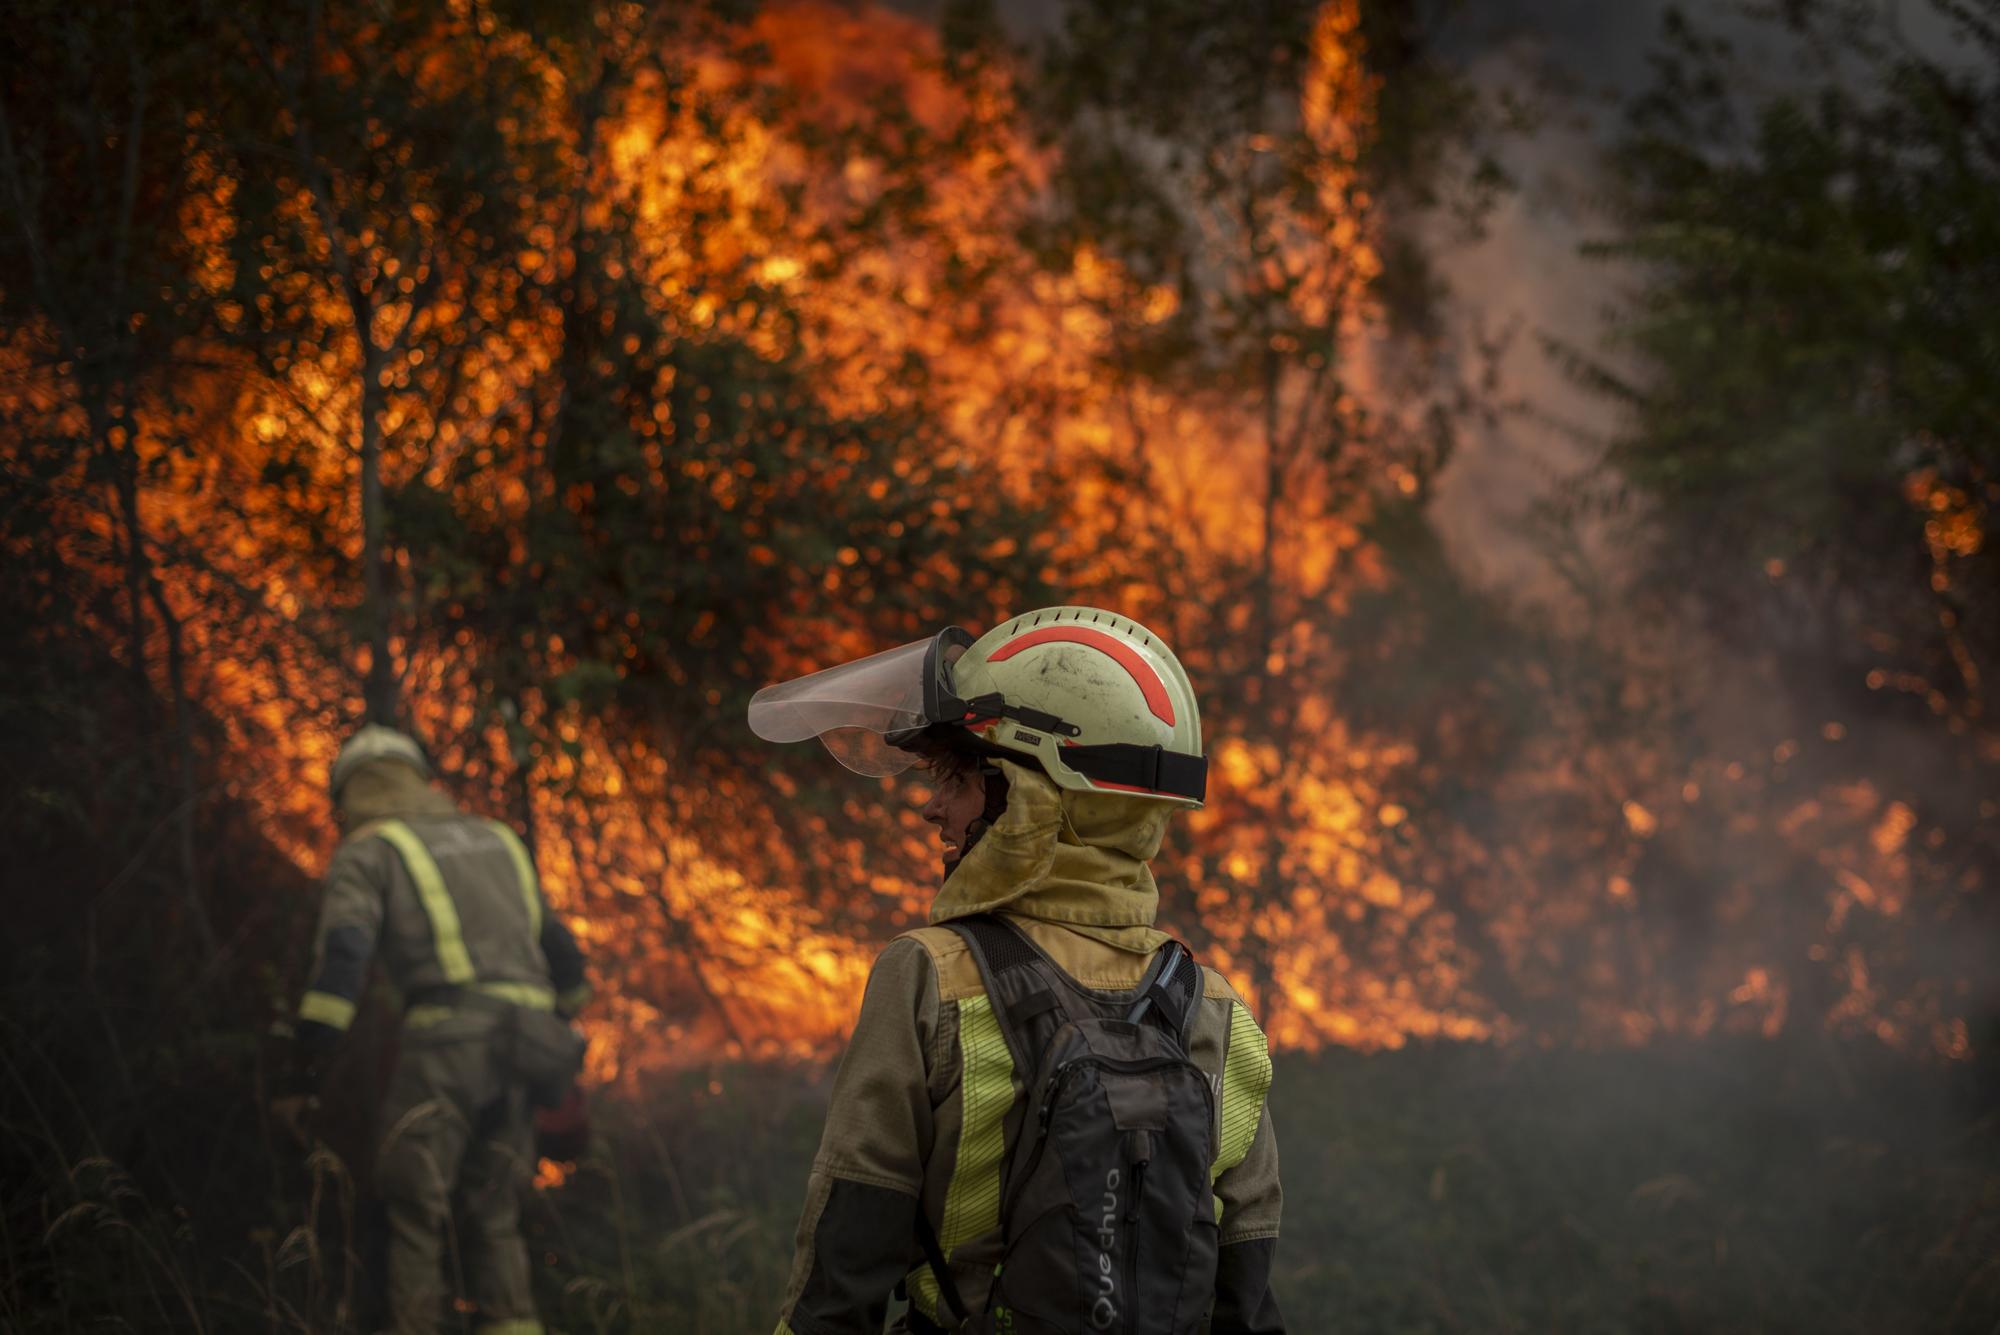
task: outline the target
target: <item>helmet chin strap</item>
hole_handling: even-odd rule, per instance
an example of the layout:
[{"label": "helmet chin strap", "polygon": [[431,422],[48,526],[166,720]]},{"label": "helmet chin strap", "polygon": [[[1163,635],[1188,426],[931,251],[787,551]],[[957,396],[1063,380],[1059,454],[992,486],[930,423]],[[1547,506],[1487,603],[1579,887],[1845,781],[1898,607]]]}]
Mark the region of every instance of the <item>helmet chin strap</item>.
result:
[{"label": "helmet chin strap", "polygon": [[985,793],[985,802],[981,814],[968,825],[964,841],[955,855],[947,853],[943,860],[943,876],[948,878],[964,858],[1006,810],[1008,798],[1008,782],[1003,772],[990,761],[982,761],[980,771]]}]

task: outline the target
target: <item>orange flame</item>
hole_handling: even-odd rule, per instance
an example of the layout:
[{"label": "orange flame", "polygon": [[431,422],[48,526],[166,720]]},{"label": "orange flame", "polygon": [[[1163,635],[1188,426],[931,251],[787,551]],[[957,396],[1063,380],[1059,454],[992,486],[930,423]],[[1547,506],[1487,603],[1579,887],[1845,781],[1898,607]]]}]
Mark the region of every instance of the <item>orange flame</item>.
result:
[{"label": "orange flame", "polygon": [[[807,2],[767,7],[736,43],[706,38],[686,50],[696,96],[648,66],[623,91],[588,177],[588,218],[630,209],[646,246],[631,260],[665,320],[694,338],[725,333],[766,356],[803,352],[826,404],[847,414],[941,404],[952,452],[927,466],[1026,493],[1058,459],[1071,483],[1054,533],[991,555],[1042,565],[1186,644],[1193,674],[1295,683],[1283,745],[1221,710],[1210,738],[1213,801],[1186,819],[1164,874],[1167,919],[1253,995],[1279,1045],[1397,1046],[1414,1038],[1487,1039],[1533,1023],[1487,993],[1488,950],[1526,1008],[1584,978],[1596,1034],[1632,1040],[1735,1023],[1774,1033],[1800,1003],[1779,970],[1731,959],[1684,995],[1640,987],[1665,968],[1648,933],[1625,928],[1650,908],[1639,864],[1701,800],[1755,807],[1741,770],[1669,775],[1635,762],[1652,783],[1607,795],[1560,730],[1503,780],[1495,799],[1521,811],[1592,799],[1577,895],[1537,885],[1546,832],[1484,843],[1411,803],[1440,778],[1410,745],[1353,727],[1307,665],[1340,659],[1325,626],[1358,595],[1395,582],[1368,533],[1376,502],[1325,470],[1289,479],[1282,532],[1254,479],[1276,444],[1271,421],[1367,434],[1369,384],[1327,396],[1311,371],[1252,392],[1169,388],[1114,373],[1124,321],[1153,329],[1182,316],[1182,294],[1083,244],[1054,265],[1023,250],[1017,231],[1054,165],[1024,131],[1004,69],[948,81],[933,29],[885,10]],[[826,1053],[846,1031],[879,940],[922,917],[932,856],[915,815],[869,825],[891,784],[833,814],[799,813],[789,838],[757,785],[692,789],[665,741],[619,735],[564,701],[529,690],[517,702],[520,726],[557,744],[533,762],[532,812],[545,882],[596,961],[606,998],[592,1019],[591,1079],[620,1085],[718,1054],[799,1059]],[[319,786],[350,708],[359,655],[324,652],[311,611],[342,583],[304,521],[336,528],[358,550],[349,443],[361,409],[354,341],[269,369],[228,367],[150,409],[145,454],[162,472],[148,516],[173,552],[171,602],[186,622],[196,690],[226,731],[227,769],[273,843],[307,869],[322,866],[332,836]],[[1311,208],[1273,205],[1273,245],[1242,279],[1286,296],[1298,323],[1335,332],[1352,366],[1371,366],[1379,211],[1359,167],[1380,90],[1364,64],[1357,0],[1330,0],[1314,24],[1296,119],[1310,152]],[[492,459],[499,439],[482,434],[558,354],[560,312],[526,316],[482,285],[512,270],[549,280],[561,273],[564,227],[552,203],[525,250],[487,276],[448,278],[426,315],[392,300],[380,336],[417,317],[442,330],[480,316],[494,329],[465,353],[456,398],[442,398],[421,363],[385,369],[384,429],[432,443],[389,459],[395,482],[447,486],[458,458]],[[1894,917],[1907,899],[1913,812],[1869,789],[1802,804],[1769,833],[1811,851],[1828,874],[1833,931],[1854,913]],[[486,709],[469,642],[396,644],[420,729],[446,742],[440,764],[492,798],[514,781],[513,741]],[[842,229],[881,200],[898,166],[861,146],[828,164],[806,130],[858,125],[885,94],[906,110],[926,190],[922,234]],[[1834,960],[1848,985],[1832,1019],[1964,1054],[1965,1027],[1930,1006],[1895,1010],[1858,952]],[[674,457],[657,432],[639,444],[652,486],[672,473],[730,506],[748,484],[731,469]],[[213,247],[203,281],[225,292],[235,184],[217,175],[186,233]],[[493,466],[461,497],[499,520],[526,512],[534,482]],[[1918,482],[1941,561],[1980,542],[1949,492]],[[1240,572],[1270,565],[1269,653],[1245,667],[1224,660],[1257,631]],[[870,553],[845,547],[820,578],[829,601],[866,598]],[[802,606],[828,659],[872,650],[858,628]],[[1179,568],[1151,567],[1134,531],[1170,528]],[[278,486],[261,478],[281,438],[306,471]],[[951,506],[940,500],[935,571],[949,588]],[[1561,933],[1592,944],[1572,973],[1550,943]],[[895,369],[918,356],[934,371],[920,398]],[[554,675],[577,657],[555,640],[532,648]],[[1022,387],[1043,387],[1060,412],[1020,412]],[[776,674],[803,666],[784,646],[757,645]],[[967,300],[951,275],[968,267],[989,276]],[[1416,475],[1392,458],[1381,465],[1408,494]],[[332,292],[302,293],[339,327]],[[852,901],[832,903],[809,887],[856,887]],[[199,435],[202,451],[169,450],[174,433]]]}]

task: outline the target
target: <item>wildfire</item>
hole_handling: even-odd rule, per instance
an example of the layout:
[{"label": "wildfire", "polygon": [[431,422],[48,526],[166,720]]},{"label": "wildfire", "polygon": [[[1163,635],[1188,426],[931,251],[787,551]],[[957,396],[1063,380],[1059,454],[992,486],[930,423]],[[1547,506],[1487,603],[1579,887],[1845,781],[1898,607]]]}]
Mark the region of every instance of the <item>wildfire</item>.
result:
[{"label": "wildfire", "polygon": [[[1735,791],[1728,775],[1656,772],[1646,791],[1604,793],[1557,739],[1507,775],[1497,799],[1527,813],[1590,797],[1574,894],[1542,881],[1553,858],[1547,829],[1475,835],[1412,800],[1442,782],[1422,754],[1344,719],[1324,670],[1353,652],[1329,639],[1330,617],[1395,582],[1369,534],[1379,482],[1410,495],[1417,475],[1395,456],[1356,486],[1346,452],[1310,459],[1301,442],[1366,438],[1371,417],[1395,416],[1384,379],[1330,387],[1329,360],[1371,366],[1380,212],[1359,168],[1379,90],[1367,70],[1355,0],[1330,0],[1313,26],[1294,119],[1309,153],[1297,202],[1274,200],[1257,236],[1216,235],[1245,265],[1201,300],[1284,293],[1268,351],[1288,359],[1315,330],[1331,341],[1262,384],[1168,386],[1117,371],[1129,339],[1193,316],[1185,292],[1085,243],[1053,262],[1019,240],[1056,164],[1027,132],[1005,68],[948,79],[934,29],[878,8],[802,3],[766,7],[742,34],[704,36],[673,61],[644,64],[612,102],[595,155],[553,130],[554,150],[574,154],[587,223],[629,212],[642,245],[616,262],[640,277],[661,321],[693,340],[725,335],[769,360],[796,353],[815,369],[812,392],[837,415],[942,407],[940,453],[894,465],[938,487],[929,574],[948,603],[956,509],[990,487],[1027,497],[1063,477],[1049,532],[1006,539],[986,556],[1046,571],[1159,627],[1201,680],[1245,680],[1247,698],[1210,701],[1211,805],[1185,819],[1161,867],[1166,920],[1253,994],[1278,1044],[1392,1046],[1417,1038],[1480,1039],[1521,1030],[1576,975],[1598,990],[1595,1032],[1633,1039],[1733,1022],[1773,1033],[1801,1003],[1769,963],[1726,960],[1683,1001],[1635,994],[1668,968],[1630,923],[1649,910],[1640,863],[1709,795]],[[437,636],[426,623],[394,646],[417,722],[449,774],[491,808],[530,818],[550,899],[574,921],[606,986],[592,1027],[591,1078],[617,1084],[715,1054],[800,1058],[826,1053],[846,1030],[875,950],[928,904],[935,854],[895,785],[861,792],[838,810],[790,808],[795,778],[709,780],[676,738],[623,734],[546,684],[510,692],[511,726],[467,632]],[[275,846],[317,871],[333,835],[320,790],[361,664],[315,612],[352,578],[313,539],[330,530],[359,546],[350,440],[365,403],[357,342],[196,377],[146,414],[161,480],[148,495],[200,697],[227,733],[227,769]],[[376,279],[396,291],[371,336],[399,356],[378,369],[393,486],[454,489],[504,535],[551,483],[496,459],[562,348],[563,311],[521,301],[520,283],[565,275],[563,201],[522,200],[525,247],[510,259],[430,279],[382,265]],[[1775,834],[1813,851],[1828,876],[1832,920],[1900,912],[1918,823],[1910,809],[1869,790],[1796,811]],[[772,677],[880,647],[842,601],[865,602],[882,551],[858,538],[796,589],[797,634],[747,647]],[[696,488],[735,514],[770,483],[688,444],[710,428],[701,387],[683,421],[668,378],[634,442],[633,485]],[[1890,1014],[1858,954],[1834,1017],[1916,1038],[1926,1013]],[[213,246],[210,282],[226,290],[236,184],[219,175],[187,232]],[[1940,562],[1978,542],[1949,493],[1925,490]],[[454,602],[446,575],[409,564],[396,573],[443,625]],[[581,666],[577,651],[556,637],[522,648],[545,684]],[[918,174],[921,216],[895,220],[901,172]],[[1964,1054],[1964,1025],[1937,1019],[1939,1050]],[[546,117],[563,123],[562,83],[551,71]],[[885,103],[904,109],[893,127],[866,132]],[[919,358],[930,369],[921,391],[899,370]],[[172,451],[174,433],[199,435],[202,451]]]}]

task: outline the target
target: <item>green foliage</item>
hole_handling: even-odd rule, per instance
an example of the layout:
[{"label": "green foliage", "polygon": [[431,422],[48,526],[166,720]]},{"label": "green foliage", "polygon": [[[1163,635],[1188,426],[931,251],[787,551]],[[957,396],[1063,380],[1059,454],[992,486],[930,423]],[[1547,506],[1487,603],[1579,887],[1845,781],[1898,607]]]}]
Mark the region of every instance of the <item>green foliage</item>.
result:
[{"label": "green foliage", "polygon": [[1709,597],[1724,619],[1753,635],[1769,613],[1766,571],[1790,570],[1788,587],[1819,620],[1813,650],[1852,663],[1863,635],[1876,639],[1875,662],[1927,681],[1941,714],[1978,706],[1981,672],[2000,664],[2000,556],[1991,535],[2000,478],[2000,77],[2000,12],[1990,4],[1934,5],[1962,47],[1932,55],[1900,43],[1894,30],[1844,5],[1820,2],[1786,9],[1805,66],[1795,80],[1770,92],[1728,45],[1673,17],[1659,54],[1657,87],[1636,102],[1619,151],[1618,231],[1597,252],[1637,264],[1638,294],[1618,315],[1622,369],[1585,357],[1580,371],[1631,413],[1609,459],[1663,520],[1662,571]]}]

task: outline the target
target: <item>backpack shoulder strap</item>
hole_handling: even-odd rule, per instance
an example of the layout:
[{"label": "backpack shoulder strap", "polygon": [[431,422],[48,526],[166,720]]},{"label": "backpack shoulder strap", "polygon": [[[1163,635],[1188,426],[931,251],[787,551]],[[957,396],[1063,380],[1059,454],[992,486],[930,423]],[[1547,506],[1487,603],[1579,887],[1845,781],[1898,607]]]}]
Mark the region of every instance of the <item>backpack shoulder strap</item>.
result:
[{"label": "backpack shoulder strap", "polygon": [[1129,1022],[1139,1023],[1150,1013],[1175,1035],[1184,1051],[1189,1047],[1192,1025],[1204,992],[1204,974],[1183,943],[1173,939],[1162,947],[1139,985],[1140,995],[1125,1017]]},{"label": "backpack shoulder strap", "polygon": [[1047,971],[1050,967],[1030,941],[1017,929],[996,916],[981,914],[946,923],[964,938],[981,977],[993,1015],[1022,1081],[1031,1081],[1039,1052],[1029,1044],[1028,1024],[1038,1016],[1051,1009],[1070,1019],[1070,1010]]},{"label": "backpack shoulder strap", "polygon": [[1184,968],[1185,976],[1184,985],[1178,978],[1175,985],[1181,989],[1182,1000],[1178,1031],[1184,1050],[1191,1050],[1192,1030],[1204,997],[1206,976],[1201,966],[1188,953]]}]

